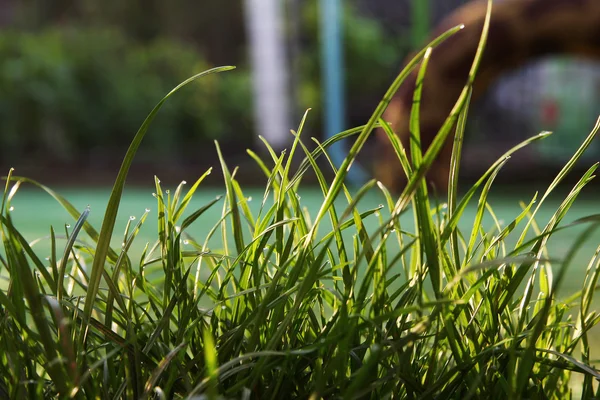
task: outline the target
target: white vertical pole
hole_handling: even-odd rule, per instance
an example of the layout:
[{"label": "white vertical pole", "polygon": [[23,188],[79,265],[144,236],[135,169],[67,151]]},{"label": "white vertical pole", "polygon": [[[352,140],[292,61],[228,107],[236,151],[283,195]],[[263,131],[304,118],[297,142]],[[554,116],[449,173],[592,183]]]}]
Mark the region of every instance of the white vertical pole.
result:
[{"label": "white vertical pole", "polygon": [[276,149],[282,149],[290,143],[291,134],[288,133],[292,127],[289,122],[289,105],[286,55],[284,48],[284,35],[280,0],[245,0],[245,7],[246,25],[248,33],[254,92],[254,111],[257,133],[263,136]]}]

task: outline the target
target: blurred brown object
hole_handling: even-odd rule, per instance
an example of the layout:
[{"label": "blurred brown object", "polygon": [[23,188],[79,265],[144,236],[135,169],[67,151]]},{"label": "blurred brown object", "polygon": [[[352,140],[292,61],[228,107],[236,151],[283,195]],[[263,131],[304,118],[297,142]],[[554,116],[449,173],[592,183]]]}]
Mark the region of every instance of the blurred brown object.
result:
[{"label": "blurred brown object", "polygon": [[[473,99],[477,98],[502,74],[543,56],[559,54],[596,58],[600,57],[600,0],[506,0],[501,2],[494,2],[488,38],[473,90]],[[420,109],[421,140],[424,150],[428,148],[456,102],[466,82],[482,31],[488,1],[473,1],[456,10],[440,23],[433,33],[434,38],[454,26],[464,24],[465,28],[433,50],[425,78]],[[418,68],[416,68],[392,99],[384,115],[384,119],[392,124],[392,128],[399,137],[408,153],[409,145],[409,119]],[[375,176],[393,192],[400,192],[408,182],[385,133],[380,129],[377,133],[379,150],[374,161]],[[426,181],[438,192],[447,191],[452,142],[449,138],[429,172]]]}]

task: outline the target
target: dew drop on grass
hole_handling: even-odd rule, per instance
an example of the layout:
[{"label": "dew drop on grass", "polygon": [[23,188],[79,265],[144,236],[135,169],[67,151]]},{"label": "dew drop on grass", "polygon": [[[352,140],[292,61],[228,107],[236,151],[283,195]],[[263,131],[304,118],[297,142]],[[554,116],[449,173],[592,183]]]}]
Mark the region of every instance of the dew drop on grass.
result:
[{"label": "dew drop on grass", "polygon": [[50,257],[45,257],[46,262],[47,261],[50,261]]},{"label": "dew drop on grass", "polygon": [[385,207],[384,204],[379,204],[378,207],[380,209],[384,208]]},{"label": "dew drop on grass", "polygon": [[166,194],[170,194],[170,190],[168,189],[166,189],[165,192]]},{"label": "dew drop on grass", "polygon": [[183,243],[184,245],[188,245],[189,244],[189,240],[184,240]]},{"label": "dew drop on grass", "polygon": [[14,206],[12,206],[7,210],[10,211],[14,211]]},{"label": "dew drop on grass", "polygon": [[152,193],[153,198],[154,197],[157,197],[156,193]]},{"label": "dew drop on grass", "polygon": [[129,219],[131,221],[135,220],[137,218],[134,216],[130,216]]},{"label": "dew drop on grass", "polygon": [[67,229],[72,227],[71,226],[70,224],[66,224],[65,226]]},{"label": "dew drop on grass", "polygon": [[187,184],[188,183],[184,180],[180,183],[183,185]]},{"label": "dew drop on grass", "polygon": [[146,208],[145,211],[147,213],[151,211],[149,208]]},{"label": "dew drop on grass", "polygon": [[444,209],[444,210],[448,208],[448,204],[447,203],[443,203],[445,204],[442,204],[441,208]]},{"label": "dew drop on grass", "polygon": [[247,198],[247,202],[251,202],[252,200],[252,196],[250,196]]}]

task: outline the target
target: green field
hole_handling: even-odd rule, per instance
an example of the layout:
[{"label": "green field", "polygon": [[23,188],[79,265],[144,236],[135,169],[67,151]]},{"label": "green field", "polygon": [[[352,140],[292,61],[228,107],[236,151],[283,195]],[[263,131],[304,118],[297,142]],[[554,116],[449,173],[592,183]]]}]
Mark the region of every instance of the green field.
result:
[{"label": "green field", "polygon": [[[14,197],[12,214],[16,226],[30,242],[40,238],[45,238],[35,244],[35,248],[42,257],[49,256],[49,229],[52,224],[57,234],[64,234],[65,224],[73,224],[75,221],[56,201],[43,191],[29,187],[22,187]],[[137,260],[146,243],[154,244],[157,237],[155,221],[156,200],[152,195],[154,189],[150,186],[126,188],[122,199],[113,242],[114,248],[119,248],[123,233],[128,220],[132,216],[139,218],[146,209],[150,209],[150,216],[138,235],[130,253],[133,259]],[[62,195],[81,211],[89,204],[91,211],[88,221],[99,231],[105,207],[109,198],[110,188],[54,188],[58,193]],[[595,235],[587,240],[570,267],[568,277],[562,290],[563,295],[571,294],[580,289],[587,265],[600,241],[600,230]],[[490,202],[498,219],[505,224],[510,223],[521,211],[519,201],[529,202],[533,194],[525,191],[520,196],[503,193],[503,188],[498,187],[492,190]],[[550,258],[562,259],[573,245],[586,225],[581,225],[558,232],[550,238],[549,244]],[[582,217],[598,213],[597,195],[592,192],[578,199],[563,221],[562,226]],[[208,230],[214,226],[221,214],[222,201],[197,220],[188,231],[199,243],[203,242]],[[323,198],[318,188],[306,187],[301,190],[301,203],[313,217],[316,214]],[[201,185],[187,210],[191,212],[224,193],[224,189],[217,187],[202,188]],[[548,199],[538,213],[536,219],[542,229],[557,208],[562,197],[557,195]],[[473,199],[459,225],[464,234],[470,234],[470,224],[473,220],[477,204],[477,199]],[[384,200],[375,192],[371,192],[358,204],[361,211],[378,207]],[[262,190],[257,188],[243,191],[253,199],[250,203],[253,213],[258,213],[264,194]],[[414,223],[411,213],[406,213],[401,220],[405,230],[414,233]],[[378,219],[374,215],[364,221],[371,232],[378,227]],[[219,237],[210,242],[211,250],[217,251],[223,245]],[[493,229],[493,220],[488,214],[484,225],[487,230]],[[347,203],[338,200],[338,208],[342,213]],[[326,233],[329,227],[324,225],[319,232]],[[561,264],[555,262],[555,268],[559,268]],[[59,252],[62,245],[58,243]]]}]

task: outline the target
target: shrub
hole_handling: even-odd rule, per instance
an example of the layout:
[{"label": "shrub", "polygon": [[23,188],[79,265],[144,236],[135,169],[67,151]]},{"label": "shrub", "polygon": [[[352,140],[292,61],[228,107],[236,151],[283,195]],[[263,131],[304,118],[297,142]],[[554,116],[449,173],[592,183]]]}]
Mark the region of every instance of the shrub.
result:
[{"label": "shrub", "polygon": [[[114,152],[126,148],[130,132],[135,131],[159,94],[167,92],[174,84],[185,79],[191,71],[206,69],[208,65],[195,50],[183,44],[164,39],[154,41],[148,44],[137,44],[115,30],[89,28],[85,29],[53,28],[37,33],[29,33],[5,31],[0,34],[0,110],[0,157],[8,163],[30,158],[42,162],[47,159],[67,163],[87,164],[90,159],[114,158]],[[249,77],[245,73],[231,74],[223,79],[208,78],[204,85],[194,85],[167,105],[153,127],[157,134],[150,135],[147,145],[140,152],[141,157],[147,159],[163,158],[172,162],[190,157],[205,145],[215,139],[249,146],[252,135],[248,105],[250,101]]]},{"label": "shrub", "polygon": [[[72,15],[64,17],[74,25],[47,27],[35,32],[7,30],[0,32],[0,124],[0,155],[4,166],[27,160],[34,164],[99,166],[107,162],[119,162],[115,157],[126,146],[128,134],[136,128],[159,95],[187,77],[191,72],[208,68],[208,63],[196,48],[177,40],[159,39],[140,43],[124,33],[135,27],[119,25],[119,29],[96,26],[115,21],[116,4],[96,11],[107,15],[96,21],[92,15]],[[247,67],[236,72],[186,90],[167,104],[152,128],[156,133],[149,136],[145,145],[138,154],[139,159],[149,161],[160,158],[172,164],[198,158],[198,151],[206,151],[214,138],[229,149],[235,148],[242,150],[253,145],[254,130],[251,96],[251,78]],[[344,35],[348,123],[364,120],[386,84],[390,70],[398,59],[396,42],[385,35],[377,22],[360,16],[353,6],[347,4],[344,8]],[[309,121],[311,133],[320,132],[321,117],[319,25],[317,2],[311,1],[302,6],[302,25],[304,29],[298,66],[298,102],[301,107],[315,107],[314,115]]]},{"label": "shrub", "polygon": [[[397,147],[399,160],[409,174],[409,184],[397,200],[382,186],[371,180],[352,196],[343,183],[349,165],[378,122],[396,146],[400,144],[381,117],[386,104],[382,102],[366,125],[340,134],[310,153],[300,139],[302,124],[289,153],[264,162],[251,153],[268,179],[258,214],[251,213],[247,199],[218,149],[226,194],[184,216],[184,212],[205,174],[184,194],[183,184],[168,194],[156,179],[157,243],[146,247],[139,263],[127,255],[147,212],[135,226],[128,225],[121,249],[111,249],[110,242],[126,177],[135,153],[163,101],[152,112],[134,138],[117,177],[99,233],[86,221],[89,210],[79,212],[56,192],[29,180],[9,175],[2,203],[2,235],[5,255],[1,260],[9,286],[0,291],[1,320],[0,391],[5,397],[174,398],[285,398],[566,398],[574,375],[580,376],[582,399],[600,395],[591,381],[600,375],[590,364],[590,329],[600,320],[596,312],[590,310],[600,270],[597,254],[591,261],[582,291],[571,298],[582,304],[570,318],[570,305],[555,297],[578,246],[598,227],[597,216],[575,222],[589,225],[552,279],[551,261],[543,258],[548,240],[598,166],[594,165],[576,184],[546,226],[531,237],[527,232],[537,227],[535,213],[589,145],[600,125],[591,133],[534,207],[535,199],[511,223],[495,232],[486,232],[480,220],[490,207],[486,200],[495,175],[508,158],[499,159],[458,202],[455,181],[449,187],[448,208],[431,206],[423,176],[450,129],[449,123],[423,156],[413,144],[413,162]],[[52,255],[46,263],[38,258],[10,220],[11,197],[25,181],[36,184],[52,195],[77,219],[61,252],[51,229]],[[333,141],[356,135],[355,145],[331,182],[326,181],[316,160]],[[304,210],[297,191],[303,175],[310,168],[316,173],[325,199],[315,216]],[[194,240],[187,228],[223,199],[222,218],[203,240]],[[466,206],[479,189],[478,212],[471,232],[462,232],[457,225]],[[368,190],[380,190],[387,205],[359,211],[360,201]],[[452,115],[460,119],[457,135],[462,135],[470,85],[466,86]],[[413,212],[417,229],[412,233],[400,224],[399,214]],[[294,152],[303,152],[306,158],[294,175],[289,170]],[[207,249],[208,239],[220,233],[225,241],[222,249]],[[370,233],[363,222],[376,218],[379,228]],[[391,87],[386,98],[395,91],[406,74],[402,73]],[[520,238],[511,245],[506,239],[511,232]],[[414,67],[427,53],[421,52],[407,70]],[[458,152],[453,153],[454,168],[458,168]],[[507,157],[522,147],[525,143],[508,151]],[[581,361],[574,356],[580,346]]]}]

